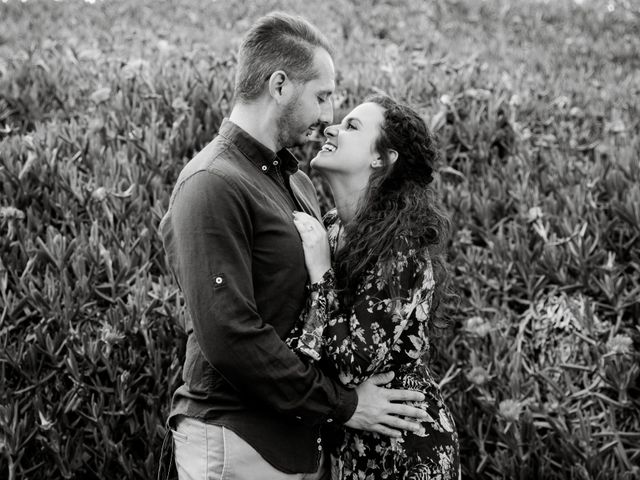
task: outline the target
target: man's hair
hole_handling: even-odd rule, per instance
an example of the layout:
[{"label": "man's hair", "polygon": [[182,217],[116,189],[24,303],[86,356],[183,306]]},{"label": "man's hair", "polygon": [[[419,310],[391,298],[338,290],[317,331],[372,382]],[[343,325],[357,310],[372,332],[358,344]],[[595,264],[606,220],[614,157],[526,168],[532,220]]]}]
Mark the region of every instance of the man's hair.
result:
[{"label": "man's hair", "polygon": [[316,48],[321,47],[331,54],[332,49],[326,37],[314,26],[302,17],[294,16],[279,12],[273,12],[257,20],[246,35],[238,51],[238,62],[235,80],[235,101],[244,102],[254,100],[262,93],[265,83],[274,71],[283,70],[291,80],[303,83],[310,81],[318,74],[314,68],[313,61]]}]

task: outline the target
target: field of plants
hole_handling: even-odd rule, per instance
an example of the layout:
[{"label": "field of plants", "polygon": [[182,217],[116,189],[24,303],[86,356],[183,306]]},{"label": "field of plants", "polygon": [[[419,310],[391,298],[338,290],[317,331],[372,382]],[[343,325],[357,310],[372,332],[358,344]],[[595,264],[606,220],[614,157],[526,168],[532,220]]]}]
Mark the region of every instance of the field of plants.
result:
[{"label": "field of plants", "polygon": [[[212,138],[231,105],[235,49],[252,20],[274,8],[303,14],[322,29],[336,46],[337,89],[335,103],[337,120],[375,87],[415,106],[441,140],[443,159],[437,185],[454,225],[449,255],[460,303],[448,307],[450,334],[434,340],[433,366],[458,423],[464,479],[640,479],[640,7],[632,1],[436,0],[335,0],[329,3],[287,0],[227,1],[1,1],[0,6],[0,478],[11,480],[57,478],[155,478],[171,392],[179,385],[185,336],[180,326],[184,313],[181,297],[165,265],[158,226],[181,166]],[[331,203],[321,182],[315,177],[325,208]],[[313,147],[299,151],[305,169]]]}]

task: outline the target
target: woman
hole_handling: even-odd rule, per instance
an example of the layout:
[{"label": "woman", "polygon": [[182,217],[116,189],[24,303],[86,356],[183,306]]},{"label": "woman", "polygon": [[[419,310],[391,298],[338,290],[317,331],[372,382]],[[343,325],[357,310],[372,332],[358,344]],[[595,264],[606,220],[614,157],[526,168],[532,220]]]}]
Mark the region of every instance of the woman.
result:
[{"label": "woman", "polygon": [[448,230],[448,220],[438,209],[430,189],[437,152],[434,141],[423,121],[413,110],[385,96],[376,95],[355,108],[341,123],[325,129],[326,143],[310,164],[328,180],[337,207],[325,216],[326,231],[320,223],[304,213],[295,212],[294,221],[302,238],[312,291],[307,309],[289,343],[300,354],[324,363],[326,369],[333,370],[345,385],[355,386],[375,374],[392,371],[396,374],[392,387],[421,390],[427,399],[419,405],[429,414],[418,432],[404,432],[399,439],[345,427],[339,431],[331,443],[333,479],[391,478],[398,479],[451,479],[459,477],[458,441],[453,420],[443,401],[438,385],[422,361],[428,351],[430,318],[443,293],[448,274],[444,265],[442,251]]}]

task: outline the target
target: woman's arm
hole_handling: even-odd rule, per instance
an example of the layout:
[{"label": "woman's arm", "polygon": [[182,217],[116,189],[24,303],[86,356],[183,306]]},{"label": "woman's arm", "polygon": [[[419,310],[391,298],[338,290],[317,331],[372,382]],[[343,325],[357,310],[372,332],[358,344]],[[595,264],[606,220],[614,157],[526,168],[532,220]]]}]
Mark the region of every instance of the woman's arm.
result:
[{"label": "woman's arm", "polygon": [[[321,355],[329,359],[337,369],[343,383],[351,385],[358,384],[373,374],[382,370],[392,353],[399,357],[405,356],[407,360],[418,358],[427,347],[428,335],[427,323],[434,285],[430,259],[427,251],[412,249],[407,241],[401,241],[397,251],[385,265],[375,265],[365,276],[358,287],[352,305],[342,309],[335,288],[335,280],[332,270],[328,270],[320,280],[312,284],[311,291],[301,330],[292,345],[297,351],[317,360]],[[299,227],[303,243],[312,234]]]}]

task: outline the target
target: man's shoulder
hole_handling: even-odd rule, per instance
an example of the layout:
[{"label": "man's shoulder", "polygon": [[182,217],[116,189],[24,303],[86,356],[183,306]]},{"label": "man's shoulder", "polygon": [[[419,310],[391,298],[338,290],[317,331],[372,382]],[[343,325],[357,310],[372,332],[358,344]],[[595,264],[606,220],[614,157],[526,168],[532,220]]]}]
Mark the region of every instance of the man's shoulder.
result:
[{"label": "man's shoulder", "polygon": [[215,177],[228,178],[233,178],[239,173],[244,170],[243,164],[240,160],[241,155],[233,143],[221,135],[218,135],[199,152],[186,164],[181,172],[177,183],[180,184],[196,174],[205,172],[211,174]]}]

